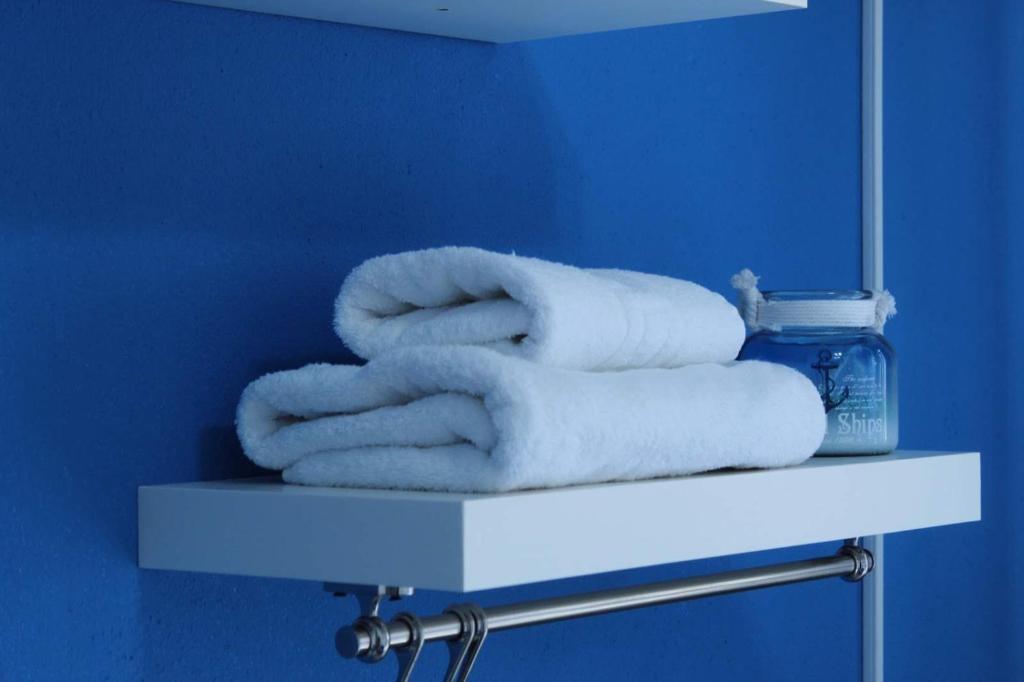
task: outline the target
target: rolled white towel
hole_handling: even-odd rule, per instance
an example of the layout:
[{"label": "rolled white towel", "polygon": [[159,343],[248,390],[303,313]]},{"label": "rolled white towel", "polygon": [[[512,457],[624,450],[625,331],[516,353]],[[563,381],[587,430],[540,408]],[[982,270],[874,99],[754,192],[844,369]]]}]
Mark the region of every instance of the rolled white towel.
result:
[{"label": "rolled white towel", "polygon": [[261,466],[283,470],[286,481],[305,484],[488,492],[685,474],[725,467],[777,467],[797,464],[815,453],[825,433],[825,415],[815,387],[797,371],[761,361],[695,365],[674,369],[642,369],[619,372],[593,373],[547,368],[485,349],[425,347],[393,351],[361,367],[320,365],[266,375],[245,389],[238,410],[237,429],[246,454]]},{"label": "rolled white towel", "polygon": [[537,259],[495,253],[469,247],[448,247],[376,257],[358,266],[347,278],[336,301],[335,330],[355,353],[369,360],[393,348],[421,345],[478,345],[551,366],[574,369],[603,370],[649,367],[672,367],[705,362],[722,362],[734,360],[744,340],[744,325],[733,305],[723,297],[694,283],[667,277],[620,270],[586,270]]}]

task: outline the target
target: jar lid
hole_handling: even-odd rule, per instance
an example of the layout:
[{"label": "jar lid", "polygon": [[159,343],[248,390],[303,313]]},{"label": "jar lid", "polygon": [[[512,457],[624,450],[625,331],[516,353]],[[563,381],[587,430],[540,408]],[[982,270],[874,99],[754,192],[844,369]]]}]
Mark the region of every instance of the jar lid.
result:
[{"label": "jar lid", "polygon": [[778,330],[784,327],[803,327],[871,328],[880,332],[886,320],[896,314],[895,302],[889,291],[776,291],[762,292],[757,289],[758,278],[747,268],[732,277],[732,286],[739,291],[739,310],[748,327],[754,332],[763,329]]}]

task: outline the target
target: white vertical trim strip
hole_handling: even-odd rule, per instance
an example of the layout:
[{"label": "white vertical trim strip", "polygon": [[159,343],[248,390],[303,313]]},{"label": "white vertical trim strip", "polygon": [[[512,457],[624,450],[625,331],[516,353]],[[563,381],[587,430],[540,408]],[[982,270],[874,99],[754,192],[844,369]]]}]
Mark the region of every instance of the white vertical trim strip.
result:
[{"label": "white vertical trim strip", "polygon": [[862,0],[862,236],[862,287],[881,291],[883,284],[883,122],[882,118],[883,84],[883,0]]},{"label": "white vertical trim strip", "polygon": [[875,562],[873,570],[862,582],[862,682],[884,682],[884,535],[864,537],[864,547],[873,555]]},{"label": "white vertical trim strip", "polygon": [[[883,51],[883,0],[862,0],[862,287],[871,290],[883,290]],[[863,544],[875,557],[875,569],[862,582],[862,682],[884,682],[884,535],[866,537]]]}]

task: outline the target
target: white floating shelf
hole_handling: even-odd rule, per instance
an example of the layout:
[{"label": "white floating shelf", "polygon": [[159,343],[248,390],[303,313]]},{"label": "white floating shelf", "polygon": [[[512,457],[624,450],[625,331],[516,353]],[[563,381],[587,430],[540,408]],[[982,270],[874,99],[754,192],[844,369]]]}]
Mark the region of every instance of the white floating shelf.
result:
[{"label": "white floating shelf", "polygon": [[139,563],[141,567],[335,582],[396,585],[464,592],[603,572],[980,520],[980,454],[902,451],[886,456],[813,459],[798,467],[772,470],[723,471],[688,477],[500,494],[479,495],[296,486],[265,479],[148,486],[139,488]]},{"label": "white floating shelf", "polygon": [[782,10],[807,8],[807,0],[460,0],[182,0],[191,3],[414,32],[500,43],[604,31],[764,13]]}]

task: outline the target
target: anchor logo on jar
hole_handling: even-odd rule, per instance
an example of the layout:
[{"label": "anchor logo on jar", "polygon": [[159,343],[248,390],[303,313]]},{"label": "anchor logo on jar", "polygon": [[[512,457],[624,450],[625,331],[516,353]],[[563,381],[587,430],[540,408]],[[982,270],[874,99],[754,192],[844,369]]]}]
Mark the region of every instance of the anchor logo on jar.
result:
[{"label": "anchor logo on jar", "polygon": [[826,348],[819,351],[817,363],[810,366],[818,372],[820,378],[819,385],[819,392],[827,414],[844,402],[849,397],[850,391],[848,386],[844,387],[838,398],[834,397],[836,383],[830,374],[840,366],[833,359],[833,352]]}]

